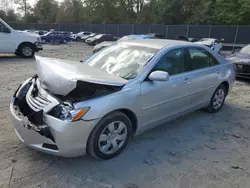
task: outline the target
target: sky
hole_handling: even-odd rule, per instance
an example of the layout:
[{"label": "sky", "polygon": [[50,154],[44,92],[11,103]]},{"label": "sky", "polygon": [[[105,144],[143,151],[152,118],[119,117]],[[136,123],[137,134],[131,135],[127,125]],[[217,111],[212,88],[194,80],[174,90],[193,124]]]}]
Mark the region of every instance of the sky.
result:
[{"label": "sky", "polygon": [[[17,10],[17,6],[14,2],[14,0],[0,0],[0,10],[14,9]],[[37,1],[38,0],[27,0],[28,3],[32,6],[34,6]],[[63,0],[57,0],[56,1],[60,2]],[[21,0],[20,0],[18,1],[23,1]]]}]

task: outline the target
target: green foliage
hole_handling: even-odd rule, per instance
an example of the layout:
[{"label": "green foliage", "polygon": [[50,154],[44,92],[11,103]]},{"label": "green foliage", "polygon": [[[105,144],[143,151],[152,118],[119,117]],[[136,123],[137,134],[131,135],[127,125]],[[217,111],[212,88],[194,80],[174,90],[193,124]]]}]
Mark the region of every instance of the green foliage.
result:
[{"label": "green foliage", "polygon": [[[240,24],[250,24],[250,0],[64,0],[59,2],[55,0],[38,0],[33,8],[29,5],[27,0],[16,0],[19,6],[18,10],[24,15],[22,19],[27,22],[50,23],[93,23],[116,24],[136,23],[149,24],[231,24],[235,25]],[[19,16],[15,16],[14,12],[0,10],[0,17],[18,21]]]}]

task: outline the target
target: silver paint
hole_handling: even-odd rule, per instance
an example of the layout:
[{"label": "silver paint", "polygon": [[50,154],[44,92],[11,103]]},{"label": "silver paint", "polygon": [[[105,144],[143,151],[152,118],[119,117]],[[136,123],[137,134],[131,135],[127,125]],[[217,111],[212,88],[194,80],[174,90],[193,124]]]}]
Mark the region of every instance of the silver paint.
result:
[{"label": "silver paint", "polygon": [[[129,43],[133,45],[146,46],[159,49],[159,50],[148,63],[136,78],[128,81],[92,68],[87,65],[81,64],[76,64],[71,61],[37,57],[38,63],[38,76],[41,83],[40,90],[47,90],[42,87],[46,86],[50,93],[55,93],[66,94],[75,87],[75,81],[78,79],[102,84],[125,85],[120,91],[100,97],[84,101],[77,102],[73,104],[75,109],[90,107],[90,110],[82,117],[80,121],[72,122],[59,120],[44,113],[44,120],[47,126],[49,126],[59,148],[59,152],[50,151],[41,147],[42,143],[48,140],[32,131],[25,130],[22,126],[22,119],[16,116],[13,107],[13,99],[10,107],[15,129],[17,134],[24,143],[33,148],[49,153],[64,156],[77,156],[85,154],[88,138],[92,130],[103,116],[117,110],[128,111],[135,115],[137,122],[137,129],[135,134],[139,134],[144,131],[183,115],[192,111],[206,107],[209,103],[213,94],[218,86],[223,82],[229,83],[229,92],[231,91],[235,78],[235,72],[232,64],[208,48],[201,45],[185,42],[164,40],[144,39],[142,40],[136,40],[124,41],[124,43]],[[190,46],[203,48],[210,52],[220,63],[219,65],[174,75],[170,75],[167,81],[151,81],[145,80],[154,66],[162,56],[170,50],[182,47],[192,47]]]}]

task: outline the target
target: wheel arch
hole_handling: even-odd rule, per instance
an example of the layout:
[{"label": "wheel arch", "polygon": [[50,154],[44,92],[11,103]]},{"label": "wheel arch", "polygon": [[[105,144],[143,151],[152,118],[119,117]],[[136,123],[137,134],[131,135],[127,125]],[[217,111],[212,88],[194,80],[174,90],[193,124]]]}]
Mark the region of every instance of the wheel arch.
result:
[{"label": "wheel arch", "polygon": [[224,81],[219,85],[224,85],[224,86],[226,89],[226,96],[228,93],[229,89],[229,85],[228,81]]},{"label": "wheel arch", "polygon": [[27,41],[23,41],[25,42],[20,43],[18,46],[16,51],[18,52],[21,46],[24,45],[30,45],[34,47],[35,49],[35,44],[32,44],[34,43]]},{"label": "wheel arch", "polygon": [[133,136],[136,132],[138,127],[138,120],[136,115],[132,110],[125,108],[119,108],[121,109],[116,109],[112,111],[109,112],[102,117],[104,117],[115,112],[120,112],[124,114],[130,119],[132,126]]}]

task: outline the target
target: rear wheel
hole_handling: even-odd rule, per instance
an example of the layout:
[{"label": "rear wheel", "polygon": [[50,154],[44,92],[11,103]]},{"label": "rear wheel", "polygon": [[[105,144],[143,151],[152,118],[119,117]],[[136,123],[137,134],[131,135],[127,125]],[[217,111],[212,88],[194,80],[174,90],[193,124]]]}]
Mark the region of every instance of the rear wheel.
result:
[{"label": "rear wheel", "polygon": [[207,107],[207,111],[211,113],[215,113],[219,111],[222,107],[224,103],[227,93],[227,90],[224,84],[221,84],[215,91],[211,99],[209,106]]},{"label": "rear wheel", "polygon": [[67,44],[68,41],[65,39],[63,40],[63,44]]},{"label": "rear wheel", "polygon": [[19,48],[19,50],[18,51],[21,56],[26,58],[30,58],[34,56],[35,50],[34,46],[30,44],[22,44]]},{"label": "rear wheel", "polygon": [[93,130],[89,138],[87,147],[89,154],[98,159],[106,159],[104,160],[110,159],[120,154],[122,151],[126,146],[132,134],[132,125],[129,118],[124,114],[120,112],[115,112],[113,113],[108,115],[103,118],[96,126]]}]

